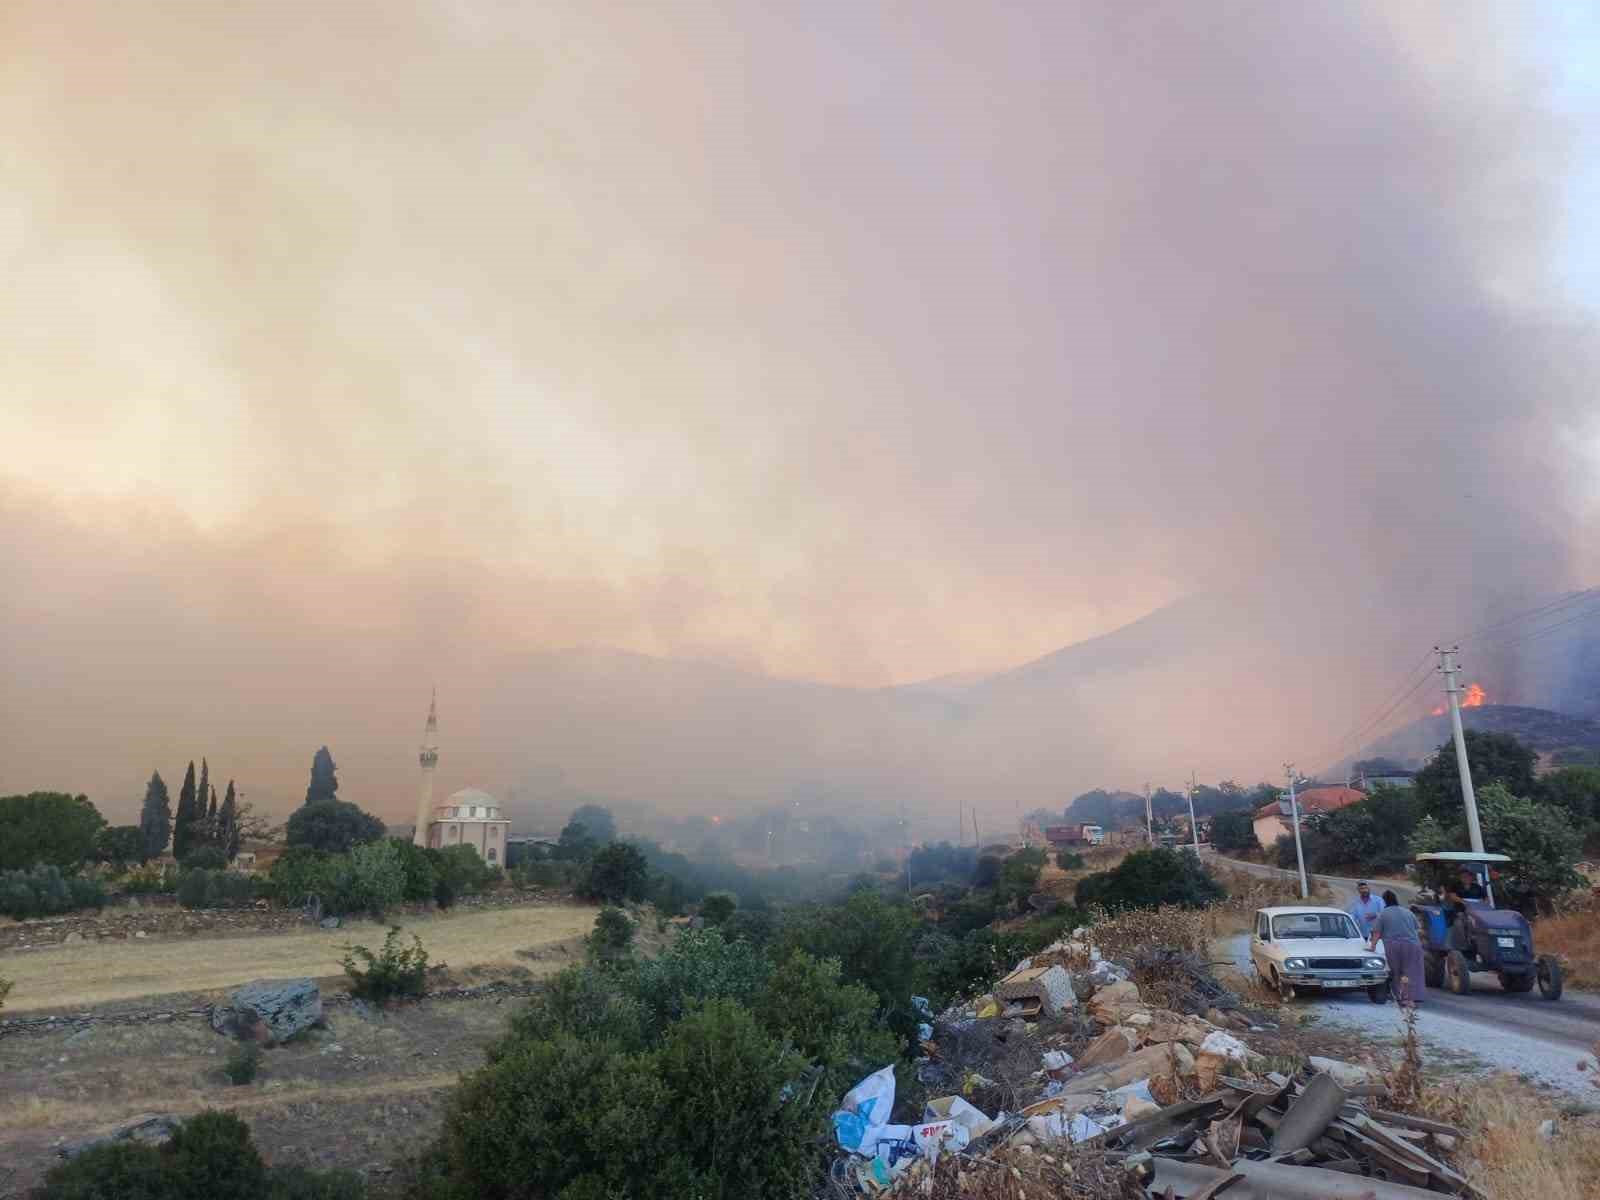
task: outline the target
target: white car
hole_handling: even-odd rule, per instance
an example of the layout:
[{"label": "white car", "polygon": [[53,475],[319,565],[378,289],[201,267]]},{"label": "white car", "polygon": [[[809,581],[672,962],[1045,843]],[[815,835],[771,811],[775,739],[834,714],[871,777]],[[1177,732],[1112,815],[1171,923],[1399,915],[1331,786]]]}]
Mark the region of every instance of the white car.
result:
[{"label": "white car", "polygon": [[1257,976],[1287,1001],[1303,990],[1338,991],[1364,989],[1372,1002],[1381,1003],[1389,993],[1389,973],[1386,958],[1369,950],[1352,916],[1336,908],[1305,906],[1280,906],[1258,910],[1249,949]]}]

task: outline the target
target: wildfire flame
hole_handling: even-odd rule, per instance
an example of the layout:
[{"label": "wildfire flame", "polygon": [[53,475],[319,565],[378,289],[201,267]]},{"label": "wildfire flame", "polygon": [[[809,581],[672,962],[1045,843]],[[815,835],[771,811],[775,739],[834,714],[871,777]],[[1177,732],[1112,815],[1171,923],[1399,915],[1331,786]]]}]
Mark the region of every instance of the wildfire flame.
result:
[{"label": "wildfire flame", "polygon": [[[1475,682],[1468,685],[1460,702],[1460,708],[1469,708],[1483,706],[1488,702],[1486,692],[1482,685]],[[1441,704],[1433,709],[1430,715],[1438,716],[1443,714],[1447,711],[1446,706]]]}]

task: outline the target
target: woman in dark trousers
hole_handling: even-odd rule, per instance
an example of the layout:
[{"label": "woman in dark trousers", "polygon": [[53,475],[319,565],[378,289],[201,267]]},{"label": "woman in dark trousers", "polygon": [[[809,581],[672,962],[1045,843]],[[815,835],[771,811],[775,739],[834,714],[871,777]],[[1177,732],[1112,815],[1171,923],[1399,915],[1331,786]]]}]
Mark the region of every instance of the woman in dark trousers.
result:
[{"label": "woman in dark trousers", "polygon": [[1424,964],[1418,927],[1413,913],[1400,905],[1395,893],[1390,890],[1383,892],[1384,909],[1377,917],[1369,943],[1369,950],[1376,950],[1378,941],[1382,941],[1391,976],[1391,990],[1402,1004],[1422,1005],[1425,993]]}]

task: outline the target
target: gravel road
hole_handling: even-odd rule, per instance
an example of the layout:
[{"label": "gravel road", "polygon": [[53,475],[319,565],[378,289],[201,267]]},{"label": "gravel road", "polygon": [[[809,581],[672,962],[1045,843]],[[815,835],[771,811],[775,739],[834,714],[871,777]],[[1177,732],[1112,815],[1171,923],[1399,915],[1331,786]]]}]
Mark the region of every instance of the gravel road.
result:
[{"label": "gravel road", "polygon": [[[1424,1041],[1443,1054],[1468,1056],[1496,1069],[1534,1075],[1555,1086],[1600,1102],[1594,1074],[1577,1070],[1577,1063],[1586,1056],[1592,1063],[1600,1031],[1600,996],[1568,990],[1558,1002],[1544,1001],[1536,991],[1523,994],[1505,993],[1493,975],[1473,975],[1473,992],[1465,997],[1430,988],[1418,1022]],[[1380,1036],[1392,1036],[1399,1022],[1394,1005],[1373,1005],[1363,997],[1342,996],[1299,1001],[1318,1006],[1320,1017],[1332,1024],[1362,1029]],[[1243,971],[1251,972],[1248,934],[1231,939],[1226,949]],[[1343,905],[1354,899],[1356,880],[1320,875]],[[1214,856],[1232,868],[1263,875],[1294,875],[1272,867]],[[1378,892],[1391,887],[1404,903],[1414,898],[1416,889],[1410,885],[1375,881]]]}]

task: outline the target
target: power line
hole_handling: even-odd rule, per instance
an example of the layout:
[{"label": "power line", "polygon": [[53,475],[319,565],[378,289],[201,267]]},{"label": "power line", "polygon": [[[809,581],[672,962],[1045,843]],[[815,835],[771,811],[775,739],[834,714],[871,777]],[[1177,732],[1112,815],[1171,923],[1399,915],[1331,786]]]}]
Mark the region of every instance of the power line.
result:
[{"label": "power line", "polygon": [[[1432,653],[1421,656],[1403,675],[1395,692],[1388,701],[1381,702],[1375,716],[1369,716],[1329,744],[1327,751],[1304,757],[1300,761],[1319,763],[1354,740],[1358,740],[1389,716],[1396,708],[1418,690],[1432,675],[1431,665]],[[1419,669],[1423,669],[1423,673],[1419,679],[1407,686]]]},{"label": "power line", "polygon": [[1496,622],[1489,624],[1450,640],[1452,644],[1459,644],[1516,624],[1521,621],[1540,615],[1554,615],[1556,611],[1584,601],[1600,594],[1600,589],[1589,588],[1573,592],[1540,606],[1520,612]]},{"label": "power line", "polygon": [[1579,611],[1552,625],[1522,633],[1508,641],[1489,644],[1493,648],[1504,649],[1534,641],[1568,626],[1581,622],[1600,614],[1600,603],[1592,607]]}]

